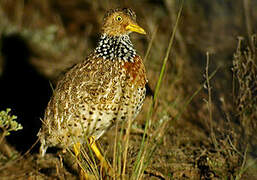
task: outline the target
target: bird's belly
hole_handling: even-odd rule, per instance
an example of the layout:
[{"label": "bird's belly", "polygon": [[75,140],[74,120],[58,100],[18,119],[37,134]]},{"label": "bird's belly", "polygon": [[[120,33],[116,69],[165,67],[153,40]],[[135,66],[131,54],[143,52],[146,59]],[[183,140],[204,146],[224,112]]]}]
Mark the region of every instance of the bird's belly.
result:
[{"label": "bird's belly", "polygon": [[138,88],[136,89],[131,89],[127,91],[120,91],[121,93],[117,93],[110,101],[106,100],[96,104],[91,105],[85,104],[85,108],[80,110],[80,115],[75,117],[76,121],[82,125],[77,127],[82,127],[82,131],[84,135],[83,139],[85,142],[85,136],[89,137],[93,136],[97,139],[109,128],[117,121],[125,121],[129,118],[135,119],[135,118],[140,111],[144,101],[146,92],[145,88]]},{"label": "bird's belly", "polygon": [[47,117],[54,119],[49,120],[48,135],[49,135],[47,139],[49,146],[58,146],[64,148],[69,147],[76,142],[85,143],[87,138],[94,136],[96,140],[101,137],[101,135],[117,121],[125,121],[130,118],[134,119],[140,111],[144,101],[146,92],[145,88],[128,88],[128,90],[123,91],[118,89],[115,94],[111,101],[102,97],[99,98],[97,102],[91,103],[83,103],[83,101],[77,101],[77,103],[72,103],[66,106],[69,107],[64,109],[56,107],[56,111],[58,115],[54,118],[55,117]]}]

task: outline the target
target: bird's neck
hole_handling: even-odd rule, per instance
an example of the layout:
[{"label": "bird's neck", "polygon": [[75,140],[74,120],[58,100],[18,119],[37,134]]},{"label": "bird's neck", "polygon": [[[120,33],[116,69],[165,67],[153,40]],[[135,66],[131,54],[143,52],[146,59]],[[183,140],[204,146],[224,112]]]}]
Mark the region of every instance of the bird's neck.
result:
[{"label": "bird's neck", "polygon": [[98,45],[95,50],[95,53],[97,57],[102,57],[100,58],[107,59],[116,60],[128,62],[134,62],[134,57],[136,56],[136,52],[130,39],[128,35],[116,36],[109,36],[105,34],[101,35]]}]

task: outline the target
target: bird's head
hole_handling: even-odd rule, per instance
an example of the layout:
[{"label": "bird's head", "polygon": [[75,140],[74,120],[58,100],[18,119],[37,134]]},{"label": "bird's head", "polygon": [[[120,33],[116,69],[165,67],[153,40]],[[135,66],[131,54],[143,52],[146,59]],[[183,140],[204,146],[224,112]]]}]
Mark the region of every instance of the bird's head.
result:
[{"label": "bird's head", "polygon": [[133,10],[132,10],[128,8],[123,8],[125,9],[119,9],[111,10],[107,12],[104,18],[104,22],[102,28],[102,32],[103,34],[107,34],[109,36],[116,36],[127,35],[132,32],[136,32],[142,34],[146,34],[145,30],[138,25],[136,21],[136,16]]}]

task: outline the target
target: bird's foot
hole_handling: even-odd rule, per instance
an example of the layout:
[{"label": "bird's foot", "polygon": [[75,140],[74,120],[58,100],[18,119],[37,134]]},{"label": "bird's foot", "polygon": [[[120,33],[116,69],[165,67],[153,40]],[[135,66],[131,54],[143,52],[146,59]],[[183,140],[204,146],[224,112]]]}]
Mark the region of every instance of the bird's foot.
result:
[{"label": "bird's foot", "polygon": [[93,136],[89,138],[89,144],[92,150],[95,154],[98,159],[99,159],[100,163],[101,173],[103,169],[105,171],[106,171],[109,176],[114,177],[115,174],[113,168],[111,166],[106,160],[101,153],[98,147],[97,146],[96,141],[95,143],[95,139]]},{"label": "bird's foot", "polygon": [[[108,176],[114,177],[115,175],[113,168],[110,165],[103,156],[100,151],[96,144],[94,136],[89,138],[89,143],[90,147],[95,154],[98,159],[99,159],[100,163],[100,171],[101,173],[105,173],[106,172]],[[86,172],[81,165],[80,161],[80,157],[81,145],[80,143],[76,143],[73,145],[73,149],[76,157],[78,161],[78,165],[80,169],[80,179],[83,180],[95,179],[97,178],[93,175]]]}]

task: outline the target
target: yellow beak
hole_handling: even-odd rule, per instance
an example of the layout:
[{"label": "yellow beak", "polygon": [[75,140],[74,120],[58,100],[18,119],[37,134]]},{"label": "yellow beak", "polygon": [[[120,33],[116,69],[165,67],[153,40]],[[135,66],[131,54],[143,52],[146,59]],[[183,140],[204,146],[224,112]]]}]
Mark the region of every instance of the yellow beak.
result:
[{"label": "yellow beak", "polygon": [[128,30],[132,32],[136,32],[140,34],[146,34],[145,30],[139,26],[135,24],[130,24],[126,26],[126,30]]}]

